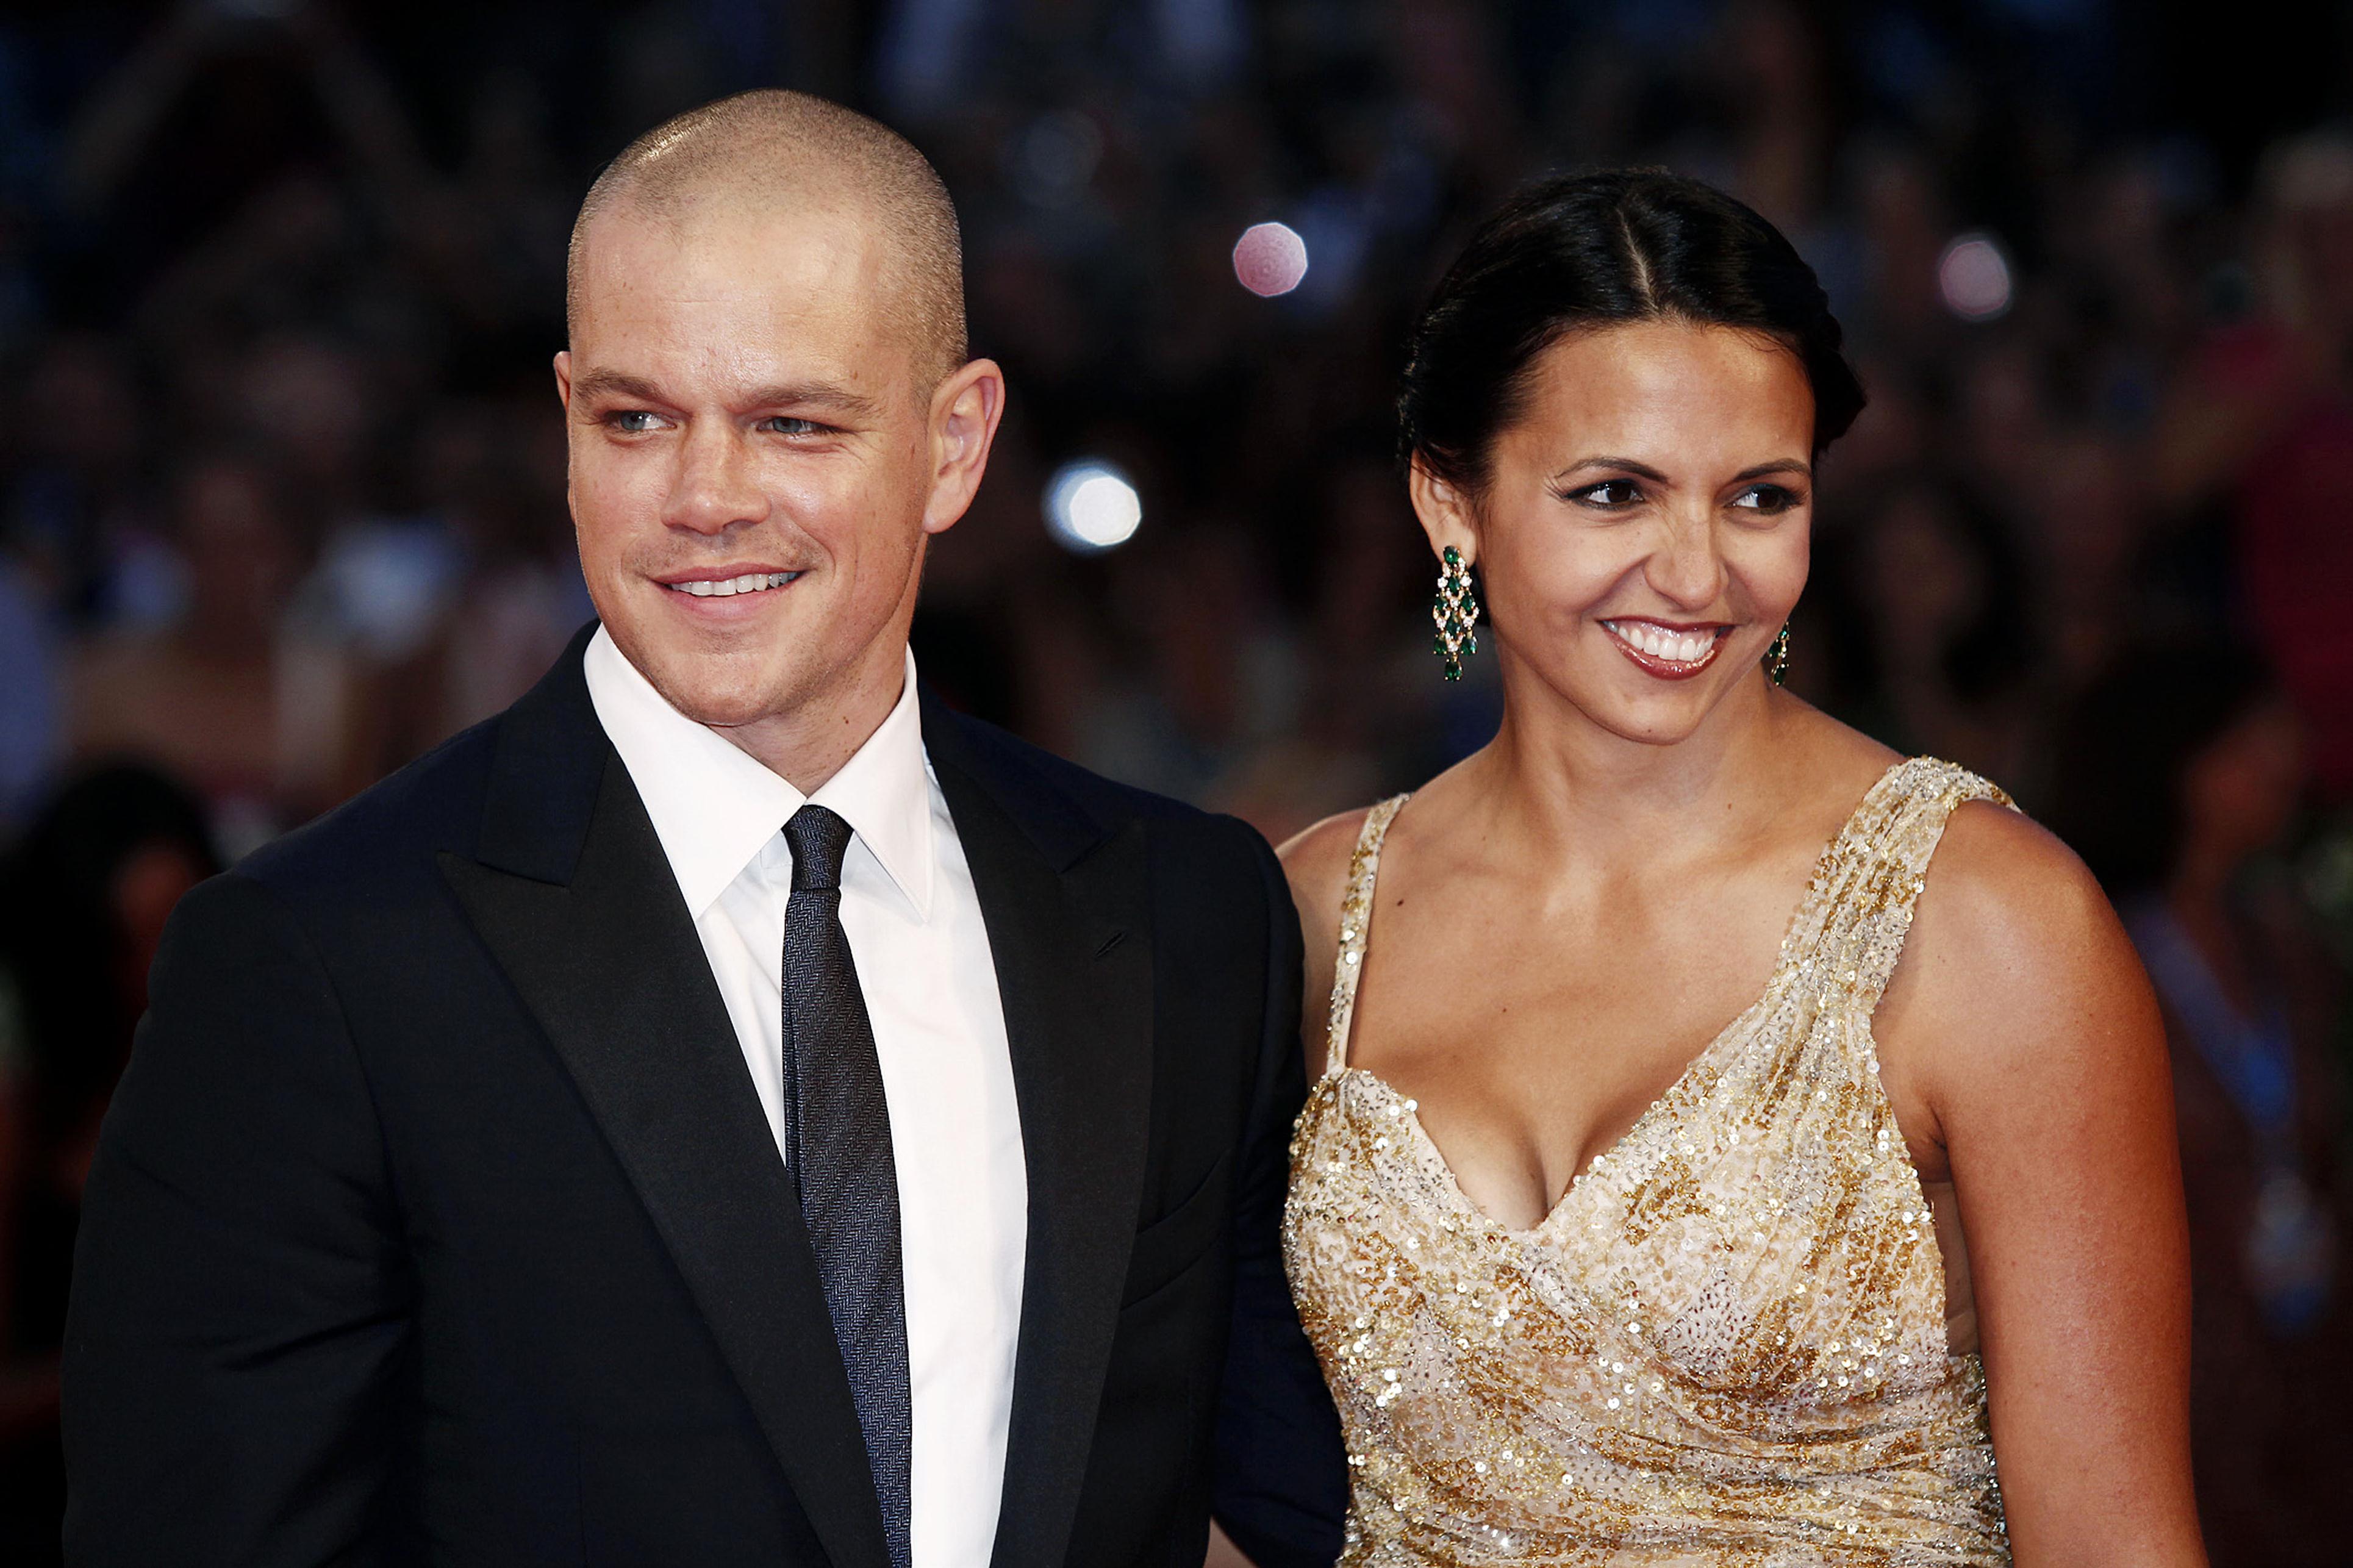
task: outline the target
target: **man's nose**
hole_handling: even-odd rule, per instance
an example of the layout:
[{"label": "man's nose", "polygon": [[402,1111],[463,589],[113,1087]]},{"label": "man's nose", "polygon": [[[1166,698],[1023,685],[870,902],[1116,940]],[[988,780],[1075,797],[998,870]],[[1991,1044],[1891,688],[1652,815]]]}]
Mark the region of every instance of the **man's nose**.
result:
[{"label": "man's nose", "polygon": [[698,420],[691,426],[679,447],[678,465],[662,520],[669,526],[715,535],[735,525],[765,521],[770,510],[767,498],[756,482],[749,443],[744,432],[724,425]]}]

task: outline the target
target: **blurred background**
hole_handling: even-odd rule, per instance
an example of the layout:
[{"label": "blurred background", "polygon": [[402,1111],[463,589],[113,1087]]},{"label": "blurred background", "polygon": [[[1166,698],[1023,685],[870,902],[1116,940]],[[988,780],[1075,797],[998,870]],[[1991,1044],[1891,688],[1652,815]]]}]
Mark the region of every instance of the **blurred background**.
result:
[{"label": "blurred background", "polygon": [[1277,840],[1324,814],[1415,783],[1485,740],[1498,714],[1490,660],[1445,687],[1429,648],[1433,569],[1394,466],[1392,395],[1405,324],[1472,225],[1520,180],[1548,168],[1660,163],[1726,186],[1781,225],[1821,273],[1873,400],[1824,467],[1813,582],[1794,626],[1793,688],[1893,745],[1989,773],[2078,846],[2124,909],[2168,1008],[2196,1244],[2198,1464],[2218,1564],[2352,1563],[2345,989],[2353,920],[2353,30],[2346,6],[2052,0],[401,0],[0,4],[0,1560],[56,1558],[58,1352],[79,1187],[164,916],[187,886],[512,701],[590,613],[572,555],[553,377],[569,220],[601,162],[669,113],[754,85],[803,87],[876,112],[934,159],[964,216],[974,345],[1008,367],[1014,396],[979,504],[935,550],[915,638],[925,674],[956,702],[1104,772],[1247,817]]}]

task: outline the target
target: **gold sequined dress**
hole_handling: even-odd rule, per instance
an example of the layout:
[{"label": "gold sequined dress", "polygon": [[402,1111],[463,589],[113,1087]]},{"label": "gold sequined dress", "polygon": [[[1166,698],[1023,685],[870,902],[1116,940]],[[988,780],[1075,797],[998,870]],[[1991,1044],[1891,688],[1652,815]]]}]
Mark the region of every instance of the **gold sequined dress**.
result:
[{"label": "gold sequined dress", "polygon": [[1948,1354],[1942,1258],[1922,1188],[1878,1077],[1870,1018],[1897,960],[1931,855],[1957,803],[2008,798],[1967,771],[1925,757],[1889,769],[1823,854],[1761,997],[1716,1037],[1618,1144],[1592,1160],[1548,1216],[1525,1231],[1493,1223],[1467,1198],[1417,1119],[1415,1103],[1345,1058],[1383,838],[1404,796],[1375,807],[1365,823],[1344,901],[1326,1074],[1314,1085],[1296,1128],[1284,1239],[1291,1286],[1341,1411],[1354,1480],[1344,1565],[1595,1565],[2000,1564],[2009,1563],[1978,1358]]}]

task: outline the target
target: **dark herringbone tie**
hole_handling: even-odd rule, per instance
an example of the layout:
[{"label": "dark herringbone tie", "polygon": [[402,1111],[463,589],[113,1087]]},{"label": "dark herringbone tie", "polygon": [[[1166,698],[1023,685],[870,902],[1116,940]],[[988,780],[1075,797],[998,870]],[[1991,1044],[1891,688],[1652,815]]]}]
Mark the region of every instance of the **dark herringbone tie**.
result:
[{"label": "dark herringbone tie", "polygon": [[786,1086],[790,1095],[786,1160],[797,1181],[803,1214],[867,1449],[893,1568],[911,1566],[912,1402],[902,1285],[900,1215],[890,1123],[873,1033],[839,914],[841,868],[852,830],[843,817],[810,804],[799,809],[783,829],[793,858],[793,879],[785,923],[782,977]]}]

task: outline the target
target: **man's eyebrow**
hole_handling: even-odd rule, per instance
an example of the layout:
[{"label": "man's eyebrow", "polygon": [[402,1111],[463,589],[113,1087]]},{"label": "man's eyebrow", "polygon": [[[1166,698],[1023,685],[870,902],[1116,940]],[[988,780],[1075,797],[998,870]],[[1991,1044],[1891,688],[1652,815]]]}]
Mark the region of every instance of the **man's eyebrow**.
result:
[{"label": "man's eyebrow", "polygon": [[829,382],[809,382],[777,384],[753,390],[744,401],[748,407],[782,407],[810,408],[856,417],[873,417],[881,408],[876,400]]},{"label": "man's eyebrow", "polygon": [[572,388],[575,398],[594,400],[607,397],[619,397],[651,403],[667,403],[666,399],[649,381],[623,373],[601,369],[586,372],[573,380]]},{"label": "man's eyebrow", "polygon": [[[742,405],[750,408],[800,408],[853,417],[871,418],[879,413],[881,405],[872,398],[828,382],[807,382],[776,384],[754,389],[742,399]],[[573,382],[575,398],[595,402],[611,397],[669,405],[670,402],[651,381],[622,372],[598,369],[584,373]]]}]

